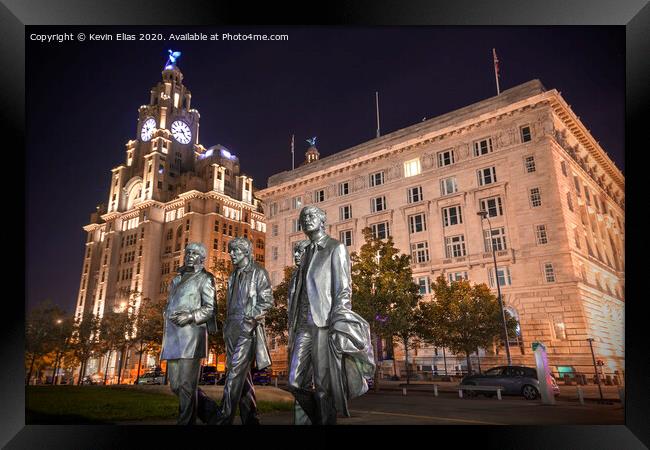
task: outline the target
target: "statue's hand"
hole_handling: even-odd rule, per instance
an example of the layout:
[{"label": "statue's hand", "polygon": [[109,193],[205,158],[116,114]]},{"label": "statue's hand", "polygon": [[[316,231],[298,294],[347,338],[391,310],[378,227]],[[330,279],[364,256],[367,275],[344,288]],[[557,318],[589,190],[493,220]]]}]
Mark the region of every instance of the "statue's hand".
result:
[{"label": "statue's hand", "polygon": [[170,320],[176,325],[181,327],[186,325],[190,323],[194,320],[193,316],[190,312],[186,311],[176,311],[170,316]]},{"label": "statue's hand", "polygon": [[245,332],[249,333],[253,331],[257,325],[257,321],[254,318],[250,316],[246,316],[243,320],[243,328]]}]

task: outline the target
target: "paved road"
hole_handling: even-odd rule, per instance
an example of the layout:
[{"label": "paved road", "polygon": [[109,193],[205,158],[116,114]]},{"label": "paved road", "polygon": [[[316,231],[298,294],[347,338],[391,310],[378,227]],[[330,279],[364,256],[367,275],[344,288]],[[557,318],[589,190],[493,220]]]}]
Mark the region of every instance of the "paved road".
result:
[{"label": "paved road", "polygon": [[[624,412],[620,403],[605,405],[590,402],[583,406],[576,402],[560,400],[553,406],[542,405],[540,401],[529,401],[516,397],[506,397],[502,400],[480,396],[470,399],[461,399],[453,392],[441,392],[438,398],[427,392],[411,392],[405,397],[397,390],[385,390],[378,393],[372,392],[350,402],[351,417],[338,419],[338,425],[522,425],[559,424],[566,425],[591,424],[596,425],[624,423]],[[261,422],[265,425],[292,425],[292,417],[290,412],[274,412],[261,415]],[[173,424],[174,421],[146,422],[146,424]],[[235,419],[235,424],[239,424],[239,419]]]}]

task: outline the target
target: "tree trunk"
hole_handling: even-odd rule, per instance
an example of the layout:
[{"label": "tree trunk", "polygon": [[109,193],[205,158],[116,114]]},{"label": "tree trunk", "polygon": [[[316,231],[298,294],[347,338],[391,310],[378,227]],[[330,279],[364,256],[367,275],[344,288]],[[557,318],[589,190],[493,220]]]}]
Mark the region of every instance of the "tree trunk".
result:
[{"label": "tree trunk", "polygon": [[408,338],[403,338],[404,345],[405,349],[405,366],[407,382],[406,385],[410,384],[410,375],[408,359]]},{"label": "tree trunk", "polygon": [[81,385],[85,371],[85,367],[86,361],[84,360],[85,361],[81,361],[79,376],[78,380],[77,385]]},{"label": "tree trunk", "polygon": [[124,349],[123,347],[120,351],[120,359],[118,367],[118,377],[117,384],[119,385],[121,381],[122,368],[123,364],[124,354]]},{"label": "tree trunk", "polygon": [[394,368],[394,372],[395,376],[399,378],[400,377],[399,373],[399,369],[397,365],[395,354],[395,346],[392,335],[390,339],[391,341],[391,343],[390,343],[392,351],[393,364]]},{"label": "tree trunk", "polygon": [[61,357],[62,353],[63,352],[57,352],[57,356],[56,354],[53,370],[52,380],[51,384],[54,385],[56,385],[56,381],[57,367],[59,363],[59,358]]},{"label": "tree trunk", "polygon": [[112,350],[109,349],[108,354],[105,371],[104,380],[104,385],[108,384],[107,383],[107,379],[108,369],[110,361],[111,353],[112,355]]},{"label": "tree trunk", "polygon": [[125,359],[124,363],[122,367],[122,371],[123,373],[128,370],[128,366],[130,350],[130,346],[127,344],[125,348]]},{"label": "tree trunk", "polygon": [[447,366],[446,357],[445,347],[442,348],[443,352],[443,358],[444,366],[445,376],[448,376]]},{"label": "tree trunk", "polygon": [[137,384],[139,380],[141,366],[141,362],[143,349],[143,343],[141,340],[140,345],[139,358],[138,363],[138,367],[136,379],[135,384]]},{"label": "tree trunk", "polygon": [[36,353],[33,353],[32,359],[26,380],[26,384],[29,385],[29,384],[33,370],[34,365],[36,357]]},{"label": "tree trunk", "polygon": [[467,369],[467,375],[471,375],[472,371],[472,368],[470,356],[470,352],[468,351],[466,351]]},{"label": "tree trunk", "polygon": [[382,359],[382,355],[380,355],[380,340],[381,338],[378,334],[373,341],[375,360],[376,365],[374,379],[374,388],[375,392],[379,392],[380,388],[379,386],[380,382],[380,374],[381,366],[380,366]]},{"label": "tree trunk", "polygon": [[479,374],[481,373],[480,358],[479,351],[478,347],[476,350],[477,358],[478,370]]}]

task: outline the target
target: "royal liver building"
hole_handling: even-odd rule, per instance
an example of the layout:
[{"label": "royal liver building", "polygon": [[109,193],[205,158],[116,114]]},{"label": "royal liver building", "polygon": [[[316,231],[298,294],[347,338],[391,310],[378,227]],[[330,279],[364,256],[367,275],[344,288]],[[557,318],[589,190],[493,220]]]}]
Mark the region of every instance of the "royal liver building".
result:
[{"label": "royal liver building", "polygon": [[[220,261],[228,262],[227,242],[235,236],[243,236],[253,241],[256,261],[264,263],[265,220],[260,204],[253,194],[253,179],[241,173],[238,158],[221,145],[205,148],[199,141],[200,113],[192,107],[191,91],[183,84],[183,75],[174,62],[168,62],[162,73],[162,80],[151,88],[147,104],[139,107],[134,138],[126,143],[125,160],[111,170],[109,196],[105,204],[99,205],[86,226],[87,239],[76,309],[76,318],[81,318],[84,312],[91,311],[100,317],[110,308],[121,310],[133,304],[136,310],[143,298],[166,297],[167,285],[182,261],[184,247],[188,242],[200,241],[209,249],[205,267],[209,269]],[[89,367],[86,373],[93,374],[93,368]],[[109,373],[114,365],[109,364]]]}]

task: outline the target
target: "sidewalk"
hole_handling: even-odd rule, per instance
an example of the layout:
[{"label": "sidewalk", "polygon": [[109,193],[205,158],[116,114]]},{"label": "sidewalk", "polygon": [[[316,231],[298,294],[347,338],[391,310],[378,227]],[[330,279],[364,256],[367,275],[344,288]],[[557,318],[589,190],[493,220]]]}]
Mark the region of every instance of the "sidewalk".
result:
[{"label": "sidewalk", "polygon": [[[600,399],[598,385],[591,384],[582,386],[567,386],[559,383],[560,391],[559,399],[570,401],[578,401],[577,387],[581,387],[583,392],[583,399],[590,401],[596,401]],[[438,392],[452,392],[457,394],[458,390],[459,381],[446,382],[442,381],[431,381],[411,380],[410,385],[407,387],[407,391],[433,391],[433,384],[438,384]],[[378,384],[379,390],[393,390],[400,391],[406,384],[405,380],[396,381],[382,380]],[[604,399],[616,402],[620,402],[618,390],[619,386],[607,386],[601,385]]]}]

